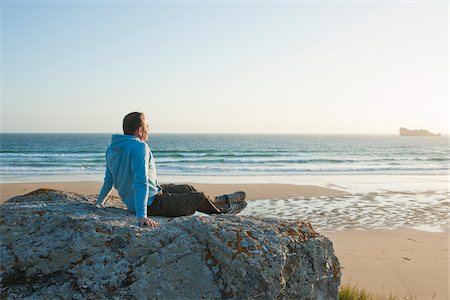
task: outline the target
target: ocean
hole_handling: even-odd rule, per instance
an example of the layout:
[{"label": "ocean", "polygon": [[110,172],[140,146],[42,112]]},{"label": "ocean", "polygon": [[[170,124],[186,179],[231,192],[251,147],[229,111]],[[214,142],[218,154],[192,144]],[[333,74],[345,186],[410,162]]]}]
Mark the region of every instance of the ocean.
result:
[{"label": "ocean", "polygon": [[[448,174],[450,149],[448,137],[403,137],[391,135],[224,135],[190,134],[156,134],[151,136],[148,142],[155,157],[158,175],[213,176],[274,176],[320,174],[334,175],[345,174],[357,175],[376,174],[380,175],[393,174],[441,175]],[[111,134],[0,134],[0,174],[2,183],[16,176],[34,176],[55,175],[59,176],[102,175],[105,169],[105,152],[110,142]]]}]

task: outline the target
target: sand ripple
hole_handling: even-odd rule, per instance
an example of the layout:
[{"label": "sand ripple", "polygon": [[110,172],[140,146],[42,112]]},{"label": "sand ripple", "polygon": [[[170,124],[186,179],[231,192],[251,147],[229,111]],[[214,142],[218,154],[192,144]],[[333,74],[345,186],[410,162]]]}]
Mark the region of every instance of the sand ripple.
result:
[{"label": "sand ripple", "polygon": [[249,201],[248,207],[240,214],[269,217],[276,217],[288,219],[302,219],[311,222],[318,230],[331,231],[347,229],[369,229],[376,228],[393,229],[401,227],[406,227],[429,231],[446,231],[448,227],[449,207],[449,191],[437,192],[433,191],[415,192],[397,192],[383,191],[377,192],[351,194],[340,197],[300,197],[281,199],[264,199]]}]

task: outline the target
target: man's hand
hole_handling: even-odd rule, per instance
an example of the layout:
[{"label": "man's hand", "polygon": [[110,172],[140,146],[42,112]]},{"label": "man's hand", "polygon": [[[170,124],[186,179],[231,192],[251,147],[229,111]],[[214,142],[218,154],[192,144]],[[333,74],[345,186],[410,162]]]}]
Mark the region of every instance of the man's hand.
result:
[{"label": "man's hand", "polygon": [[140,226],[149,226],[151,228],[157,228],[159,227],[159,223],[158,223],[153,220],[149,218],[142,218],[137,220]]}]

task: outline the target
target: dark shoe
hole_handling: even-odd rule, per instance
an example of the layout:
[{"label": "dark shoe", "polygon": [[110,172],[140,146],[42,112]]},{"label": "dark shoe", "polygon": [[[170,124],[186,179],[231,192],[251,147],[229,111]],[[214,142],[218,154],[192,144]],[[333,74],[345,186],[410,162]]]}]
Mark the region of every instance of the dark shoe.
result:
[{"label": "dark shoe", "polygon": [[228,214],[237,214],[247,207],[247,202],[243,201],[239,201],[241,202],[233,202],[228,204],[226,209],[223,212],[223,213]]},{"label": "dark shoe", "polygon": [[242,191],[237,191],[239,192],[230,193],[232,194],[223,195],[215,197],[215,202],[226,204],[230,204],[232,203],[244,201],[246,197],[246,193]]}]

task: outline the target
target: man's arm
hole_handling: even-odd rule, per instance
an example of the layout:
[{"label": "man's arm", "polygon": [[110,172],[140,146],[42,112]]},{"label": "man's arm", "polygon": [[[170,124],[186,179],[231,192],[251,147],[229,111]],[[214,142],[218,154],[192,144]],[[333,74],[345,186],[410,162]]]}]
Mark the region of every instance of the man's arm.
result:
[{"label": "man's arm", "polygon": [[107,165],[106,168],[104,180],[104,181],[103,185],[96,201],[96,204],[101,205],[102,205],[105,203],[106,199],[111,191],[113,186],[113,182],[112,175]]},{"label": "man's arm", "polygon": [[143,144],[136,145],[132,154],[131,159],[131,165],[133,177],[133,183],[132,185],[134,196],[136,216],[140,225],[152,227],[158,227],[158,223],[155,222],[147,217],[147,205],[149,193],[148,174],[149,163],[150,153],[148,149],[146,144],[142,143]]}]

